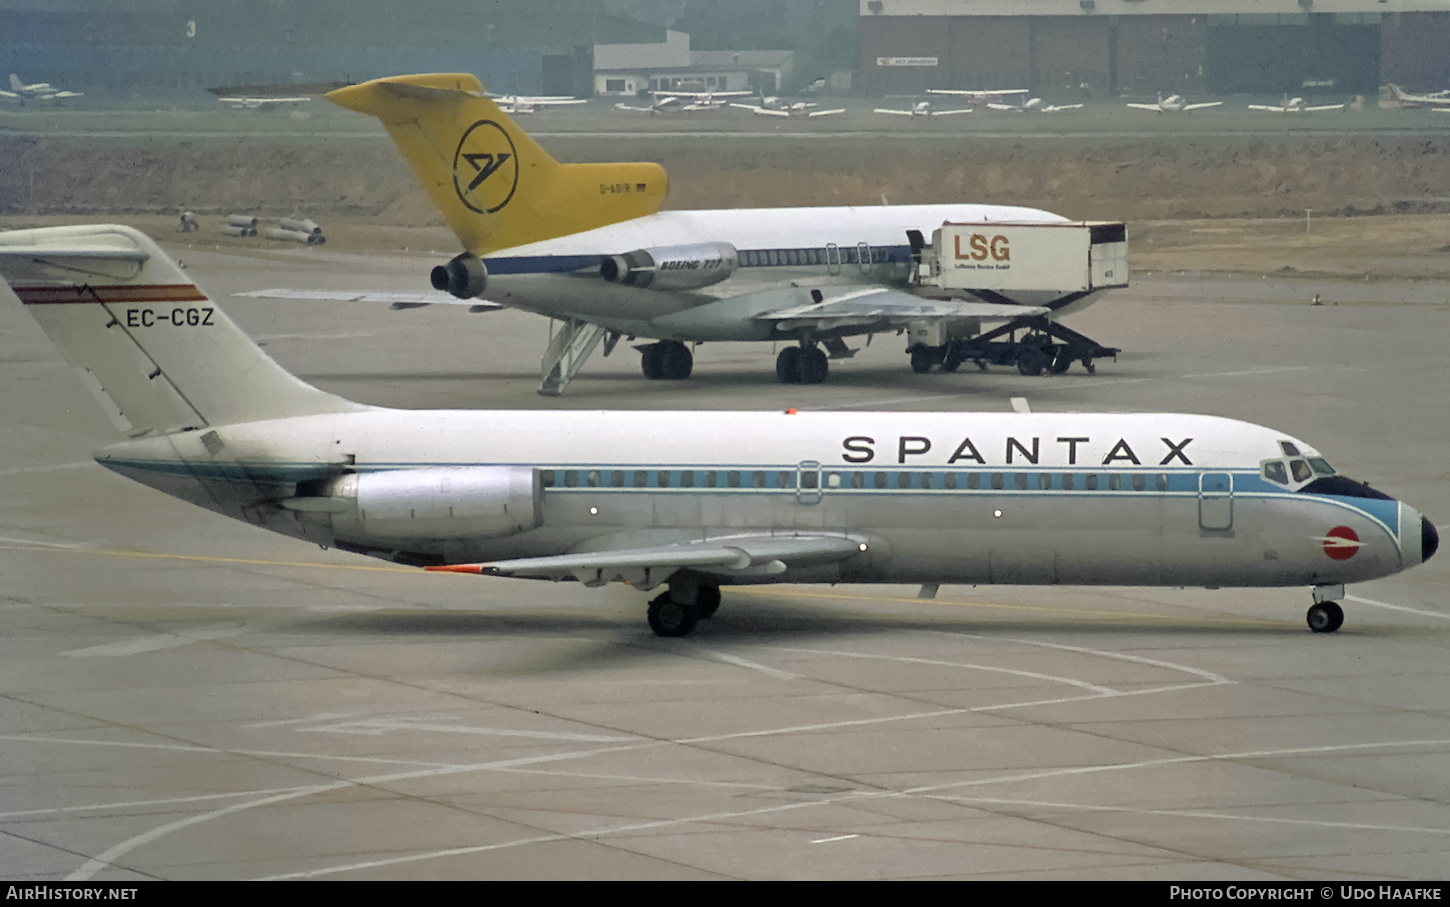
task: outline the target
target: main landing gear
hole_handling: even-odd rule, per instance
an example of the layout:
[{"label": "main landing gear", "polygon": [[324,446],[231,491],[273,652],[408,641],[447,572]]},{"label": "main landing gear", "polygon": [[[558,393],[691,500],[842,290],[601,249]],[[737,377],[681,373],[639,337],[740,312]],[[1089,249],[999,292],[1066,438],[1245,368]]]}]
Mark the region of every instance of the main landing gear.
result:
[{"label": "main landing gear", "polygon": [[693,356],[688,346],[678,341],[666,340],[637,347],[642,355],[642,371],[647,378],[654,380],[684,380],[690,376],[693,366]]},{"label": "main landing gear", "polygon": [[1328,599],[1344,597],[1344,585],[1334,586],[1318,586],[1313,591],[1314,604],[1309,608],[1306,618],[1309,628],[1316,633],[1333,633],[1342,627],[1344,616],[1343,611],[1338,603]]},{"label": "main landing gear", "polygon": [[826,380],[829,372],[829,363],[825,350],[815,344],[799,346],[788,346],[780,351],[777,357],[776,372],[778,380],[785,384],[820,384]]},{"label": "main landing gear", "polygon": [[[972,361],[982,372],[990,365],[1015,366],[1021,374],[1028,376],[1065,373],[1076,360],[1091,374],[1095,371],[1094,359],[1108,357],[1115,359],[1120,350],[1102,346],[1085,336],[1045,317],[1037,316],[1015,319],[1000,327],[968,339],[953,339],[941,346],[915,346],[909,350],[912,370],[924,374],[938,364],[944,372],[955,372],[963,362]],[[1024,330],[1020,339],[1016,332]]]},{"label": "main landing gear", "polygon": [[658,637],[683,637],[691,631],[699,620],[711,618],[720,607],[721,595],[719,586],[695,576],[688,575],[672,578],[667,590],[649,602],[647,615],[648,623]]}]

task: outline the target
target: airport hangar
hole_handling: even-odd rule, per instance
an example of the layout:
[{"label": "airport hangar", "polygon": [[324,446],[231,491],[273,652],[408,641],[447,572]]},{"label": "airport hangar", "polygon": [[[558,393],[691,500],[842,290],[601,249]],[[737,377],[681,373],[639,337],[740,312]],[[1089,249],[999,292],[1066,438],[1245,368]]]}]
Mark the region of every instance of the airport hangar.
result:
[{"label": "airport hangar", "polygon": [[861,0],[859,86],[868,95],[914,94],[930,89],[984,89],[1027,88],[1038,93],[1145,94],[1217,95],[1239,93],[1342,96],[1374,94],[1386,81],[1424,90],[1450,86],[1450,60],[1442,50],[1450,41],[1450,3],[1445,0]]}]

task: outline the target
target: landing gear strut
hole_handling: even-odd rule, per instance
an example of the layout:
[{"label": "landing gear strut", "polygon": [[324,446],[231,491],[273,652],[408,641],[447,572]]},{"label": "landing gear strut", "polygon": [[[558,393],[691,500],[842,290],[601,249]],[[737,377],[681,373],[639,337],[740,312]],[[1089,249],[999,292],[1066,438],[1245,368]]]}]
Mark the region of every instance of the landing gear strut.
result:
[{"label": "landing gear strut", "polygon": [[777,357],[776,372],[779,382],[787,384],[820,384],[826,380],[829,370],[829,363],[825,350],[813,343],[800,346],[789,346],[781,350]]},{"label": "landing gear strut", "polygon": [[645,376],[653,380],[684,380],[690,376],[693,366],[693,357],[689,347],[678,341],[666,340],[638,347],[642,355],[641,366]]},{"label": "landing gear strut", "polygon": [[718,586],[691,573],[673,577],[668,589],[649,602],[647,614],[648,623],[655,634],[661,637],[682,637],[690,633],[699,620],[712,618],[720,606],[721,594]]},{"label": "landing gear strut", "polygon": [[1313,590],[1313,604],[1307,612],[1307,622],[1310,629],[1317,633],[1331,633],[1336,631],[1342,626],[1344,615],[1341,606],[1331,599],[1344,597],[1344,584],[1327,584],[1316,586]]}]

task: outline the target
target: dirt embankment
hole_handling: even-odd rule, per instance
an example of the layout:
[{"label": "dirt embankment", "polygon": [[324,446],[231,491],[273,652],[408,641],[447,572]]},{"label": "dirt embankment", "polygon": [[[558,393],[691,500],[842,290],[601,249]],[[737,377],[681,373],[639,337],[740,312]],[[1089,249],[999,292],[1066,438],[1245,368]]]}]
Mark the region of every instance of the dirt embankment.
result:
[{"label": "dirt embankment", "polygon": [[[1301,216],[1310,207],[1320,215],[1429,212],[1450,208],[1450,140],[1399,138],[1310,139],[1280,142],[1088,142],[1064,139],[1003,140],[779,139],[564,138],[550,139],[549,148],[563,160],[657,160],[669,170],[672,187],[668,208],[862,204],[970,201],[1045,207],[1075,218],[1144,219]],[[377,218],[380,223],[400,226],[436,223],[436,214],[389,143],[381,140],[331,139],[294,143],[254,140],[170,140],[0,137],[0,215],[166,213],[188,208],[201,212],[249,211],[264,216],[304,213],[315,218]]]}]

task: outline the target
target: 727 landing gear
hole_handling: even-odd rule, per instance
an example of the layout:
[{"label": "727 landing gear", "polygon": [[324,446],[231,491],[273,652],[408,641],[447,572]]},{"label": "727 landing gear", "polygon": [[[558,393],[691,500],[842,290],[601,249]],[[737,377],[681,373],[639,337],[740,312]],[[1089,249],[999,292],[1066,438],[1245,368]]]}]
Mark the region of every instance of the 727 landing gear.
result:
[{"label": "727 landing gear", "polygon": [[1325,601],[1312,605],[1307,612],[1307,622],[1310,629],[1317,633],[1331,633],[1336,631],[1343,625],[1344,615],[1342,609],[1337,603],[1330,601]]},{"label": "727 landing gear", "polygon": [[788,346],[781,350],[777,357],[776,372],[779,382],[787,384],[822,384],[828,376],[829,366],[827,355],[821,347],[813,343],[805,346]]},{"label": "727 landing gear", "polygon": [[646,377],[653,380],[684,380],[691,375],[693,364],[693,357],[689,347],[678,341],[666,340],[638,347],[642,355],[641,363],[643,372]]}]

